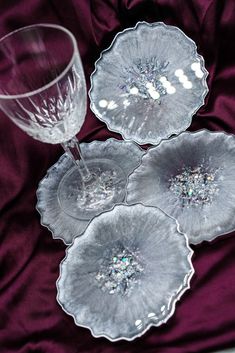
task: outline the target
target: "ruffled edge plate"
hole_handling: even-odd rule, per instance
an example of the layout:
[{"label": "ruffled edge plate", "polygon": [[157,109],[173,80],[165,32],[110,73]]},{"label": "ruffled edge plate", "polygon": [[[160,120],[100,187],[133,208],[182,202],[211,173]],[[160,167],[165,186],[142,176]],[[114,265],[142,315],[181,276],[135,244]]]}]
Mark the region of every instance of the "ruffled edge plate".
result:
[{"label": "ruffled edge plate", "polygon": [[[60,181],[66,172],[73,167],[73,162],[65,152],[53,166],[49,168],[45,177],[40,182],[36,192],[37,198],[36,208],[41,217],[41,224],[50,230],[54,239],[60,239],[67,245],[69,245],[75,235],[82,234],[89,222],[89,220],[80,220],[72,217],[62,211],[58,202],[57,193]],[[141,158],[146,151],[142,150],[136,143],[111,138],[104,141],[93,141],[90,143],[81,143],[80,147],[85,159],[89,160],[90,159],[100,158],[113,159],[124,172],[127,178],[130,173],[140,164]]]},{"label": "ruffled edge plate", "polygon": [[[127,141],[133,141],[140,145],[147,144],[157,145],[162,140],[167,139],[173,135],[177,135],[186,130],[191,124],[193,116],[200,108],[204,105],[206,96],[209,91],[207,83],[207,77],[209,73],[205,67],[205,63],[204,59],[202,55],[198,54],[197,50],[197,46],[195,42],[190,38],[179,28],[171,25],[167,25],[162,22],[149,23],[145,21],[140,21],[134,26],[136,27],[127,28],[122,31],[117,33],[111,43],[109,47],[101,52],[100,57],[96,60],[95,64],[95,68],[90,78],[91,85],[88,94],[90,101],[90,108],[99,120],[100,120],[106,124],[109,130],[121,134],[122,138]],[[203,82],[204,86],[204,91],[198,104],[187,116],[187,122],[179,129],[173,129],[163,136],[161,135],[157,138],[152,139],[152,138],[145,139],[130,137],[123,131],[119,129],[114,127],[99,111],[96,107],[95,103],[92,97],[92,92],[94,87],[93,83],[98,69],[99,64],[102,60],[104,55],[110,51],[111,51],[113,46],[119,37],[128,33],[136,30],[143,25],[150,27],[156,27],[161,26],[165,28],[170,28],[179,32],[194,48],[195,57],[199,60],[202,72],[203,72],[204,76]]]},{"label": "ruffled edge plate", "polygon": [[[118,204],[114,206],[111,210],[106,211],[101,214],[94,217],[90,222],[88,226],[81,237],[74,237],[72,244],[66,249],[65,258],[61,261],[59,269],[59,276],[56,282],[57,294],[56,298],[58,303],[66,314],[72,316],[76,325],[85,328],[89,329],[93,337],[97,338],[104,337],[112,342],[115,342],[121,340],[132,341],[146,333],[151,327],[158,327],[167,322],[171,318],[174,313],[176,308],[176,304],[187,290],[190,289],[190,283],[193,276],[195,272],[192,262],[192,258],[194,251],[190,248],[187,235],[181,231],[177,220],[167,214],[163,211],[157,207],[143,205],[142,203],[131,204],[133,205],[122,204]],[[66,310],[64,306],[61,302],[59,298],[60,294],[59,283],[61,279],[62,275],[62,265],[68,261],[68,257],[70,250],[75,246],[79,246],[79,243],[83,244],[88,236],[87,234],[90,230],[89,226],[98,220],[106,216],[107,213],[113,212],[119,207],[128,207],[137,206],[139,205],[147,209],[152,209],[156,210],[160,212],[175,222],[178,233],[183,237],[185,241],[185,245],[188,251],[187,260],[190,269],[185,276],[181,286],[178,289],[174,299],[171,297],[169,306],[170,310],[167,316],[157,323],[151,322],[151,318],[149,318],[149,323],[145,329],[130,338],[125,337],[121,336],[115,339],[104,333],[104,332],[97,334],[94,331],[90,326],[84,325],[77,321],[76,316]]]},{"label": "ruffled edge plate", "polygon": [[[217,136],[223,136],[226,141],[229,139],[234,139],[234,146],[235,144],[235,135],[227,133],[223,131],[212,131],[205,129],[202,129],[192,132],[187,131],[183,132],[176,136],[172,136],[170,139],[166,139],[162,140],[160,144],[156,146],[149,148],[146,154],[142,158],[140,165],[136,167],[134,171],[129,175],[128,180],[126,192],[126,197],[125,201],[129,204],[137,202],[141,202],[147,205],[160,208],[169,215],[177,220],[180,226],[181,231],[186,232],[189,239],[189,243],[195,245],[199,244],[204,241],[210,242],[216,239],[217,237],[228,234],[235,231],[235,222],[231,225],[231,221],[226,228],[221,228],[221,226],[215,227],[217,228],[212,228],[210,233],[205,234],[201,233],[200,237],[190,234],[189,230],[182,227],[181,223],[174,214],[170,214],[170,213],[166,208],[161,205],[156,203],[150,204],[138,198],[138,201],[136,198],[131,201],[133,195],[133,191],[130,186],[132,184],[132,180],[136,173],[142,165],[143,161],[150,157],[152,151],[161,149],[166,146],[166,150],[167,149],[172,140],[181,139],[185,136],[192,137],[199,137],[203,134],[205,135],[207,134]],[[215,148],[215,155],[217,150]],[[231,148],[232,151],[232,145]]]}]

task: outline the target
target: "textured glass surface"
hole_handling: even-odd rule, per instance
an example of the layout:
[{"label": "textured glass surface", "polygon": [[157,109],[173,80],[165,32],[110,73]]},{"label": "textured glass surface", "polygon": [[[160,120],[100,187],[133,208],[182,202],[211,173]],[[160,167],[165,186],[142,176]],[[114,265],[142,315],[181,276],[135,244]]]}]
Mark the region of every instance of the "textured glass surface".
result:
[{"label": "textured glass surface", "polygon": [[[0,81],[0,107],[18,127],[34,138],[43,142],[55,144],[65,142],[74,137],[76,133],[80,130],[85,118],[86,110],[86,85],[81,61],[74,36],[68,30],[63,27],[51,24],[38,24],[14,30],[0,40],[0,56],[1,60]],[[60,55],[62,50],[65,55]]]},{"label": "textured glass surface", "polygon": [[[37,208],[41,216],[41,221],[43,225],[49,228],[54,238],[60,238],[67,244],[71,243],[74,236],[82,233],[91,219],[81,220],[71,217],[62,210],[58,201],[57,193],[60,182],[63,176],[73,167],[73,163],[70,157],[65,153],[58,161],[56,164],[49,169],[47,174],[40,183],[37,192],[37,196],[38,200],[37,204]],[[101,141],[94,141],[91,143],[81,143],[81,149],[87,161],[92,160],[102,157],[106,160],[110,160],[120,167],[126,178],[140,163],[141,157],[145,152],[134,143],[113,139],[109,139],[103,142]],[[100,213],[98,208],[96,214]]]},{"label": "textured glass surface", "polygon": [[187,236],[179,232],[177,222],[159,209],[154,207],[147,207],[140,204],[134,205],[116,205],[113,209],[94,218],[88,226],[82,237],[76,237],[73,243],[67,250],[65,259],[61,263],[60,276],[57,282],[58,295],[57,300],[65,311],[73,317],[77,325],[89,328],[95,337],[103,336],[112,341],[122,339],[131,340],[143,334],[151,326],[158,326],[167,321],[173,314],[176,302],[189,287],[190,280],[194,272],[191,261],[192,251],[188,246]]},{"label": "textured glass surface", "polygon": [[127,189],[127,203],[142,202],[147,205],[158,206],[164,211],[178,220],[181,230],[188,235],[190,243],[196,244],[206,240],[211,240],[220,235],[233,231],[235,226],[235,136],[221,132],[212,132],[204,130],[195,133],[185,132],[176,137],[161,142],[159,146],[150,149],[144,156],[140,165],[129,178]]},{"label": "textured glass surface", "polygon": [[202,56],[198,55],[196,44],[177,27],[166,25],[160,22],[149,24],[145,22],[140,22],[133,28],[127,29],[117,35],[109,48],[102,53],[95,66],[95,70],[91,77],[91,89],[89,93],[91,102],[91,108],[98,118],[106,123],[109,129],[121,133],[126,140],[133,140],[140,144],[148,143],[157,144],[163,139],[183,131],[190,125],[193,115],[204,103],[204,99],[208,91],[206,80],[207,74]]}]

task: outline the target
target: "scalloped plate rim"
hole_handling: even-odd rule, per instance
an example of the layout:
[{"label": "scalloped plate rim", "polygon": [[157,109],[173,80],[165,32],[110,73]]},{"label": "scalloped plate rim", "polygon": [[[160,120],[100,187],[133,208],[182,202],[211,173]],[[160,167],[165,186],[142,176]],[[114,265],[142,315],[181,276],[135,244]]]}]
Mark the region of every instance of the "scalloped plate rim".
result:
[{"label": "scalloped plate rim", "polygon": [[[55,163],[47,169],[46,173],[39,183],[36,191],[36,195],[37,201],[35,207],[40,216],[40,224],[44,227],[48,229],[52,235],[52,238],[56,240],[58,239],[62,241],[66,246],[68,246],[72,243],[67,242],[63,237],[54,234],[54,230],[49,223],[45,222],[45,217],[43,216],[43,212],[41,204],[40,195],[42,191],[41,188],[42,188],[46,178],[48,177],[52,170],[56,165],[64,159],[66,158],[67,154],[63,153]],[[146,153],[135,141],[131,141],[121,140],[111,137],[112,138],[109,138],[104,141],[98,140],[94,140],[90,142],[82,142],[80,145],[86,144],[89,145],[97,143],[105,143],[108,141],[114,141],[118,143],[127,142],[132,143],[138,148],[140,152]],[[139,162],[136,168],[135,169],[139,166],[142,160],[142,156],[139,157]],[[129,175],[127,177],[126,186],[127,186]],[[67,216],[70,217],[74,219],[76,219],[75,218],[71,216]],[[90,222],[90,220],[87,225],[87,227]],[[125,196],[124,201],[126,197],[127,196]]]},{"label": "scalloped plate rim", "polygon": [[[207,132],[207,133],[220,134],[226,135],[227,137],[234,136],[235,139],[235,135],[227,132],[225,131],[214,131],[207,129],[203,128],[195,131],[183,131],[179,134],[174,136],[169,137],[171,138],[161,140],[161,141],[158,145],[149,147],[146,151],[147,152],[151,152],[150,150],[155,148],[159,148],[162,143],[169,141],[172,139],[176,138],[183,134],[187,134],[194,135],[198,133]],[[232,229],[223,233],[219,233],[209,239],[203,239],[197,242],[191,242],[190,238],[189,240],[189,244],[195,245],[199,245],[204,242],[211,242],[217,238],[231,233],[235,231],[235,225]],[[145,153],[141,158],[141,162],[139,166],[136,167],[128,177],[128,180],[127,185],[129,184],[129,180],[134,173],[136,169],[138,169],[142,163],[143,158],[145,157],[147,153]],[[128,190],[127,188],[126,191],[125,202],[127,202]],[[166,212],[162,210],[164,212],[165,212],[168,216],[173,217],[170,215]],[[152,207],[156,207],[161,208],[157,206],[152,206]]]},{"label": "scalloped plate rim", "polygon": [[[133,141],[136,143],[141,145],[146,144],[157,145],[164,139],[170,138],[173,135],[178,135],[182,132],[186,130],[191,125],[193,117],[200,108],[205,104],[205,100],[209,90],[206,80],[209,74],[209,73],[205,66],[205,61],[202,55],[198,54],[197,50],[197,46],[195,42],[182,31],[178,26],[168,25],[163,22],[157,22],[149,23],[145,21],[138,21],[134,27],[126,28],[122,31],[118,32],[114,37],[109,47],[103,50],[98,58],[95,62],[95,68],[90,77],[90,88],[88,92],[90,103],[90,108],[95,115],[98,119],[106,124],[109,130],[114,132],[120,134],[124,140],[129,141]],[[165,137],[159,136],[159,140],[153,139],[139,140],[135,138],[126,138],[124,133],[117,129],[112,127],[109,122],[106,121],[98,111],[95,106],[95,104],[91,96],[93,88],[93,81],[98,69],[97,67],[99,63],[102,59],[104,55],[111,50],[114,44],[118,37],[130,31],[137,30],[139,25],[146,25],[150,27],[155,27],[162,26],[168,28],[176,29],[189,41],[193,44],[195,53],[202,65],[202,70],[205,75],[204,78],[204,92],[200,98],[200,103],[197,108],[193,109],[188,115],[189,121],[180,129],[170,133],[164,136]]]},{"label": "scalloped plate rim", "polygon": [[[189,244],[189,240],[187,235],[180,230],[179,224],[177,220],[158,207],[154,206],[145,205],[140,202],[128,205],[124,203],[119,203],[113,206],[112,209],[106,211],[101,214],[94,217],[93,220],[104,214],[113,211],[115,207],[122,206],[127,206],[141,205],[148,208],[156,209],[160,211],[168,217],[175,221],[177,230],[178,233],[184,237],[185,241],[185,245],[189,252],[187,256],[187,260],[189,264],[190,270],[184,278],[183,284],[181,290],[177,294],[171,304],[171,309],[166,317],[157,324],[150,322],[144,330],[130,338],[128,338],[121,336],[115,339],[104,333],[96,334],[91,327],[79,323],[76,319],[75,315],[69,312],[65,309],[63,304],[59,301],[59,292],[60,292],[58,284],[62,276],[62,266],[64,262],[68,259],[68,253],[71,247],[74,245],[75,241],[82,241],[82,236],[75,236],[71,244],[66,248],[64,257],[60,263],[59,268],[59,276],[56,281],[56,286],[57,292],[56,299],[58,303],[65,313],[72,317],[75,323],[78,327],[82,327],[88,329],[91,333],[93,337],[98,338],[104,337],[112,342],[116,342],[122,340],[128,341],[132,341],[137,338],[143,335],[152,327],[158,327],[167,322],[173,315],[176,309],[176,305],[186,291],[191,288],[190,283],[192,278],[195,273],[195,270],[192,263],[192,257],[194,253]],[[92,219],[87,226],[88,227],[92,221]],[[83,236],[87,228],[82,234]]]}]

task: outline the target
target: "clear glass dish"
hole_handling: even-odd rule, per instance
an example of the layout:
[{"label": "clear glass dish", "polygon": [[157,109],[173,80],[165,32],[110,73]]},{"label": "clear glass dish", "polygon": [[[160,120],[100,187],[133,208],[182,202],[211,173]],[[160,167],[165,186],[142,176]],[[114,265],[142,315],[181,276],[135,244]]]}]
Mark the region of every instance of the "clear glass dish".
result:
[{"label": "clear glass dish", "polygon": [[134,205],[116,205],[113,209],[94,218],[86,229],[82,237],[76,237],[72,245],[67,248],[66,255],[60,266],[60,275],[57,281],[57,300],[65,312],[72,316],[78,326],[89,328],[93,336],[98,337],[102,336],[112,341],[124,339],[130,341],[142,335],[152,326],[158,326],[166,322],[174,313],[176,303],[190,286],[190,281],[194,271],[191,261],[193,251],[189,248],[187,237],[179,231],[176,220],[168,216],[158,208],[136,204]]},{"label": "clear glass dish", "polygon": [[129,177],[127,189],[127,203],[142,202],[147,205],[156,206],[179,221],[180,229],[188,235],[190,243],[196,244],[205,240],[209,241],[214,239],[218,236],[235,230],[235,136],[220,132],[212,132],[205,130],[192,133],[185,132],[176,137],[161,142],[159,146],[149,149],[143,158],[141,164]]},{"label": "clear glass dish", "polygon": [[[65,153],[48,171],[46,176],[40,182],[37,192],[37,203],[36,207],[41,217],[41,224],[47,227],[52,233],[53,238],[59,238],[66,244],[70,244],[74,236],[82,233],[94,215],[92,214],[86,219],[80,219],[77,217],[71,217],[71,215],[66,213],[64,208],[60,204],[58,194],[61,181],[70,169],[73,168],[73,163],[70,157]],[[119,185],[115,185],[115,189],[120,196],[119,203],[123,201],[125,197],[125,191],[128,175],[140,164],[141,158],[145,152],[138,145],[133,142],[129,142],[111,138],[105,141],[94,141],[90,143],[82,143],[80,147],[88,165],[90,160],[101,158],[105,161],[112,160],[115,164],[120,169],[123,176],[124,183],[119,183]],[[101,187],[106,187],[108,197],[109,195],[111,203],[106,203],[102,211],[113,208],[113,201],[112,196],[117,195],[112,193],[112,183],[109,183],[109,171],[107,170],[106,178],[103,174],[100,183]],[[97,206],[96,214],[102,213]]]},{"label": "clear glass dish", "polygon": [[149,143],[156,145],[162,140],[187,129],[191,125],[192,117],[203,104],[208,90],[206,79],[208,73],[205,67],[203,57],[197,53],[197,45],[177,27],[166,25],[160,22],[154,23],[139,22],[134,28],[129,28],[117,34],[109,48],[103,51],[95,66],[95,70],[91,76],[91,88],[89,93],[92,110],[100,120],[105,122],[110,130],[121,133],[124,139],[136,141],[139,145]]}]

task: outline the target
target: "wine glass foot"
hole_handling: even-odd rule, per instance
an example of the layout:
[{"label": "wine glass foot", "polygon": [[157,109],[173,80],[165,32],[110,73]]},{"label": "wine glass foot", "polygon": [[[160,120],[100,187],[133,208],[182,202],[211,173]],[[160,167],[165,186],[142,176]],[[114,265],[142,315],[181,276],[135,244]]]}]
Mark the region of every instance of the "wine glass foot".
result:
[{"label": "wine glass foot", "polygon": [[78,168],[75,166],[66,173],[60,182],[57,196],[61,209],[67,214],[77,219],[88,220],[100,213],[113,207],[113,205],[124,201],[126,185],[126,176],[122,169],[112,161],[107,159],[96,159],[92,160],[88,160],[86,164],[92,176],[88,181],[84,183]]}]

